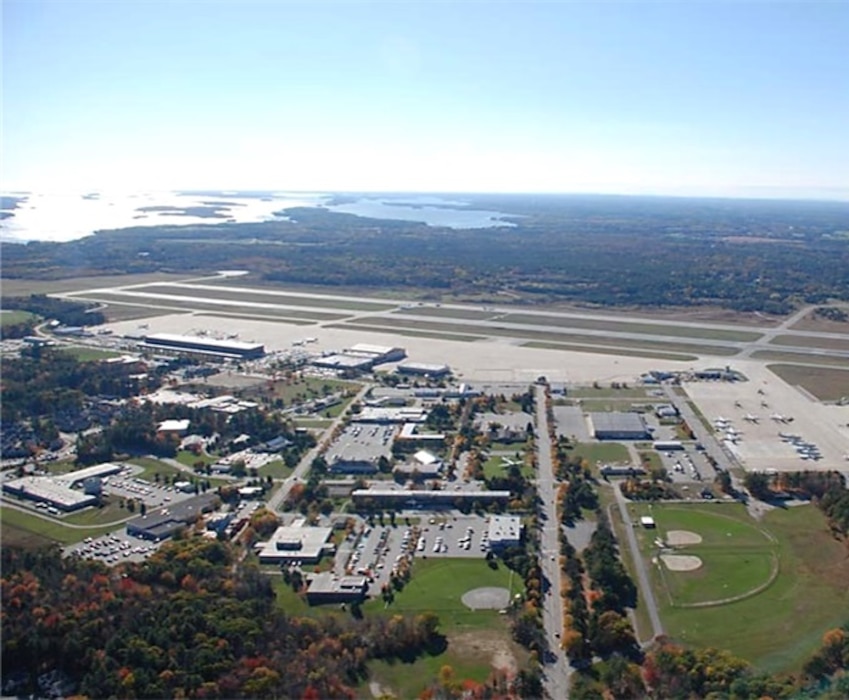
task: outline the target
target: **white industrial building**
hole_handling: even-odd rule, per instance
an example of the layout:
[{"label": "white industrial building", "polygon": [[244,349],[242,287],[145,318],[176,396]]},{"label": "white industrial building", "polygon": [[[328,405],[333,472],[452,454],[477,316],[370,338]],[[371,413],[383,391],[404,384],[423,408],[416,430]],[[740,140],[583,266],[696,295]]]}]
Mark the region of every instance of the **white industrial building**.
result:
[{"label": "white industrial building", "polygon": [[[64,474],[52,476],[30,476],[8,481],[3,484],[4,491],[22,498],[42,503],[67,513],[97,503],[97,490],[94,486],[94,481],[119,472],[123,469],[123,465],[114,463],[104,463]],[[83,484],[87,485],[83,491],[79,487]]]},{"label": "white industrial building", "polygon": [[260,562],[264,564],[277,564],[294,562],[311,563],[317,563],[323,555],[333,553],[335,546],[329,541],[332,533],[332,527],[317,527],[307,526],[305,518],[299,518],[290,525],[279,527],[268,541],[257,545]]},{"label": "white industrial building", "polygon": [[494,552],[511,546],[517,546],[521,543],[522,525],[520,517],[507,515],[494,515],[489,517],[488,536],[490,547]]}]

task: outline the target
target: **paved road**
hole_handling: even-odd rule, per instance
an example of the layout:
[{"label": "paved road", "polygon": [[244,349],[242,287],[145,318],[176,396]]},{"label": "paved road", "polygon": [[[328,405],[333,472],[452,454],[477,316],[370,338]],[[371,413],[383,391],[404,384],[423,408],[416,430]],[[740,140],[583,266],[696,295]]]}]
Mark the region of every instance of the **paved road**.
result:
[{"label": "paved road", "polygon": [[[323,438],[319,438],[317,445],[304,455],[289,477],[284,480],[281,486],[271,497],[267,503],[267,508],[272,511],[279,511],[289,494],[293,486],[300,481],[304,481],[313,461],[320,453]],[[342,423],[347,412],[343,411],[322,434],[328,436],[332,434],[336,427]],[[361,400],[371,387],[367,383],[350,402],[353,403]]]},{"label": "paved road", "polygon": [[547,644],[555,657],[544,666],[544,679],[546,694],[553,700],[568,698],[569,680],[573,670],[560,648],[560,635],[562,630],[563,608],[561,594],[561,572],[559,564],[559,524],[556,513],[556,485],[553,468],[552,447],[549,437],[548,419],[545,407],[545,390],[543,386],[536,386],[536,402],[538,466],[537,488],[540,500],[541,522],[540,544],[541,550],[540,563],[544,578],[550,583],[543,602],[543,620]]},{"label": "paved road", "polygon": [[613,488],[626,533],[626,537],[630,548],[640,588],[649,616],[652,628],[653,638],[663,634],[663,629],[653,589],[650,584],[649,578],[644,559],[641,555],[634,530],[635,525],[631,520],[626,501],[618,485],[614,483]]}]

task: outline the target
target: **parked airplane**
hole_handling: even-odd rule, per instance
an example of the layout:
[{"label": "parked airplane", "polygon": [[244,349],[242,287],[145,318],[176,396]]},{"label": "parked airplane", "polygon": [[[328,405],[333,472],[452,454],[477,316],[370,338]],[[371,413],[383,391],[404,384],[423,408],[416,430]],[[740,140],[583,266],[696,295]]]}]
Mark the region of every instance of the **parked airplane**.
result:
[{"label": "parked airplane", "polygon": [[718,416],[714,421],[715,425],[719,426],[723,426],[729,424],[730,420],[721,416]]},{"label": "parked airplane", "polygon": [[759,420],[759,416],[751,414],[752,413],[748,413],[744,416],[744,420],[757,424]]},{"label": "parked airplane", "polygon": [[777,413],[774,413],[770,415],[771,419],[777,422],[785,423],[789,422],[789,419],[781,414]]}]

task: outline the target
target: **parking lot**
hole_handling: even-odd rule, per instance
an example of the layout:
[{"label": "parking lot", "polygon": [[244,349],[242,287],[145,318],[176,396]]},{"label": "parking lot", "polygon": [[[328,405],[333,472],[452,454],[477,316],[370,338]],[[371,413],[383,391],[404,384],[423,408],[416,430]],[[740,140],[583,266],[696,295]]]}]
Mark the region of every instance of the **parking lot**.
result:
[{"label": "parking lot", "polygon": [[369,576],[373,579],[370,589],[373,595],[379,594],[380,588],[389,581],[393,568],[405,561],[411,562],[414,557],[473,558],[483,558],[489,549],[487,538],[488,525],[486,517],[461,514],[457,512],[432,514],[417,513],[407,515],[420,520],[419,524],[404,525],[404,515],[398,517],[396,526],[366,526],[355,544],[343,543],[339,548],[334,568],[337,573],[349,573]]},{"label": "parking lot", "polygon": [[103,492],[115,498],[133,499],[143,501],[148,508],[155,508],[182,501],[195,495],[194,491],[184,492],[172,486],[143,479],[133,475],[143,471],[138,467],[128,466],[119,473],[103,479]]},{"label": "parking lot", "polygon": [[96,538],[88,537],[82,542],[67,547],[62,551],[66,555],[76,554],[84,558],[96,560],[108,565],[112,565],[122,562],[139,562],[145,559],[158,548],[159,544],[128,535],[124,530],[118,530]]}]

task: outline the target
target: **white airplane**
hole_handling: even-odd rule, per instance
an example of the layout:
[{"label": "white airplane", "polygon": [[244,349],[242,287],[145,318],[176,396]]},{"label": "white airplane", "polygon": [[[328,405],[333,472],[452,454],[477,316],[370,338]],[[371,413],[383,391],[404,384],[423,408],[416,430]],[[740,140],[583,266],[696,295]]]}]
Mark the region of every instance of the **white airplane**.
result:
[{"label": "white airplane", "polygon": [[777,422],[785,423],[789,421],[788,420],[787,418],[781,414],[777,413],[774,413],[770,415],[771,419]]},{"label": "white airplane", "polygon": [[752,413],[748,413],[744,416],[744,420],[745,420],[752,423],[757,424],[759,420],[759,416],[751,414]]},{"label": "white airplane", "polygon": [[517,466],[521,466],[521,462],[517,461],[517,460],[505,457],[501,457],[502,462],[502,466],[507,467]]},{"label": "white airplane", "polygon": [[740,438],[738,434],[729,432],[725,434],[725,440],[734,444],[738,442]]}]

